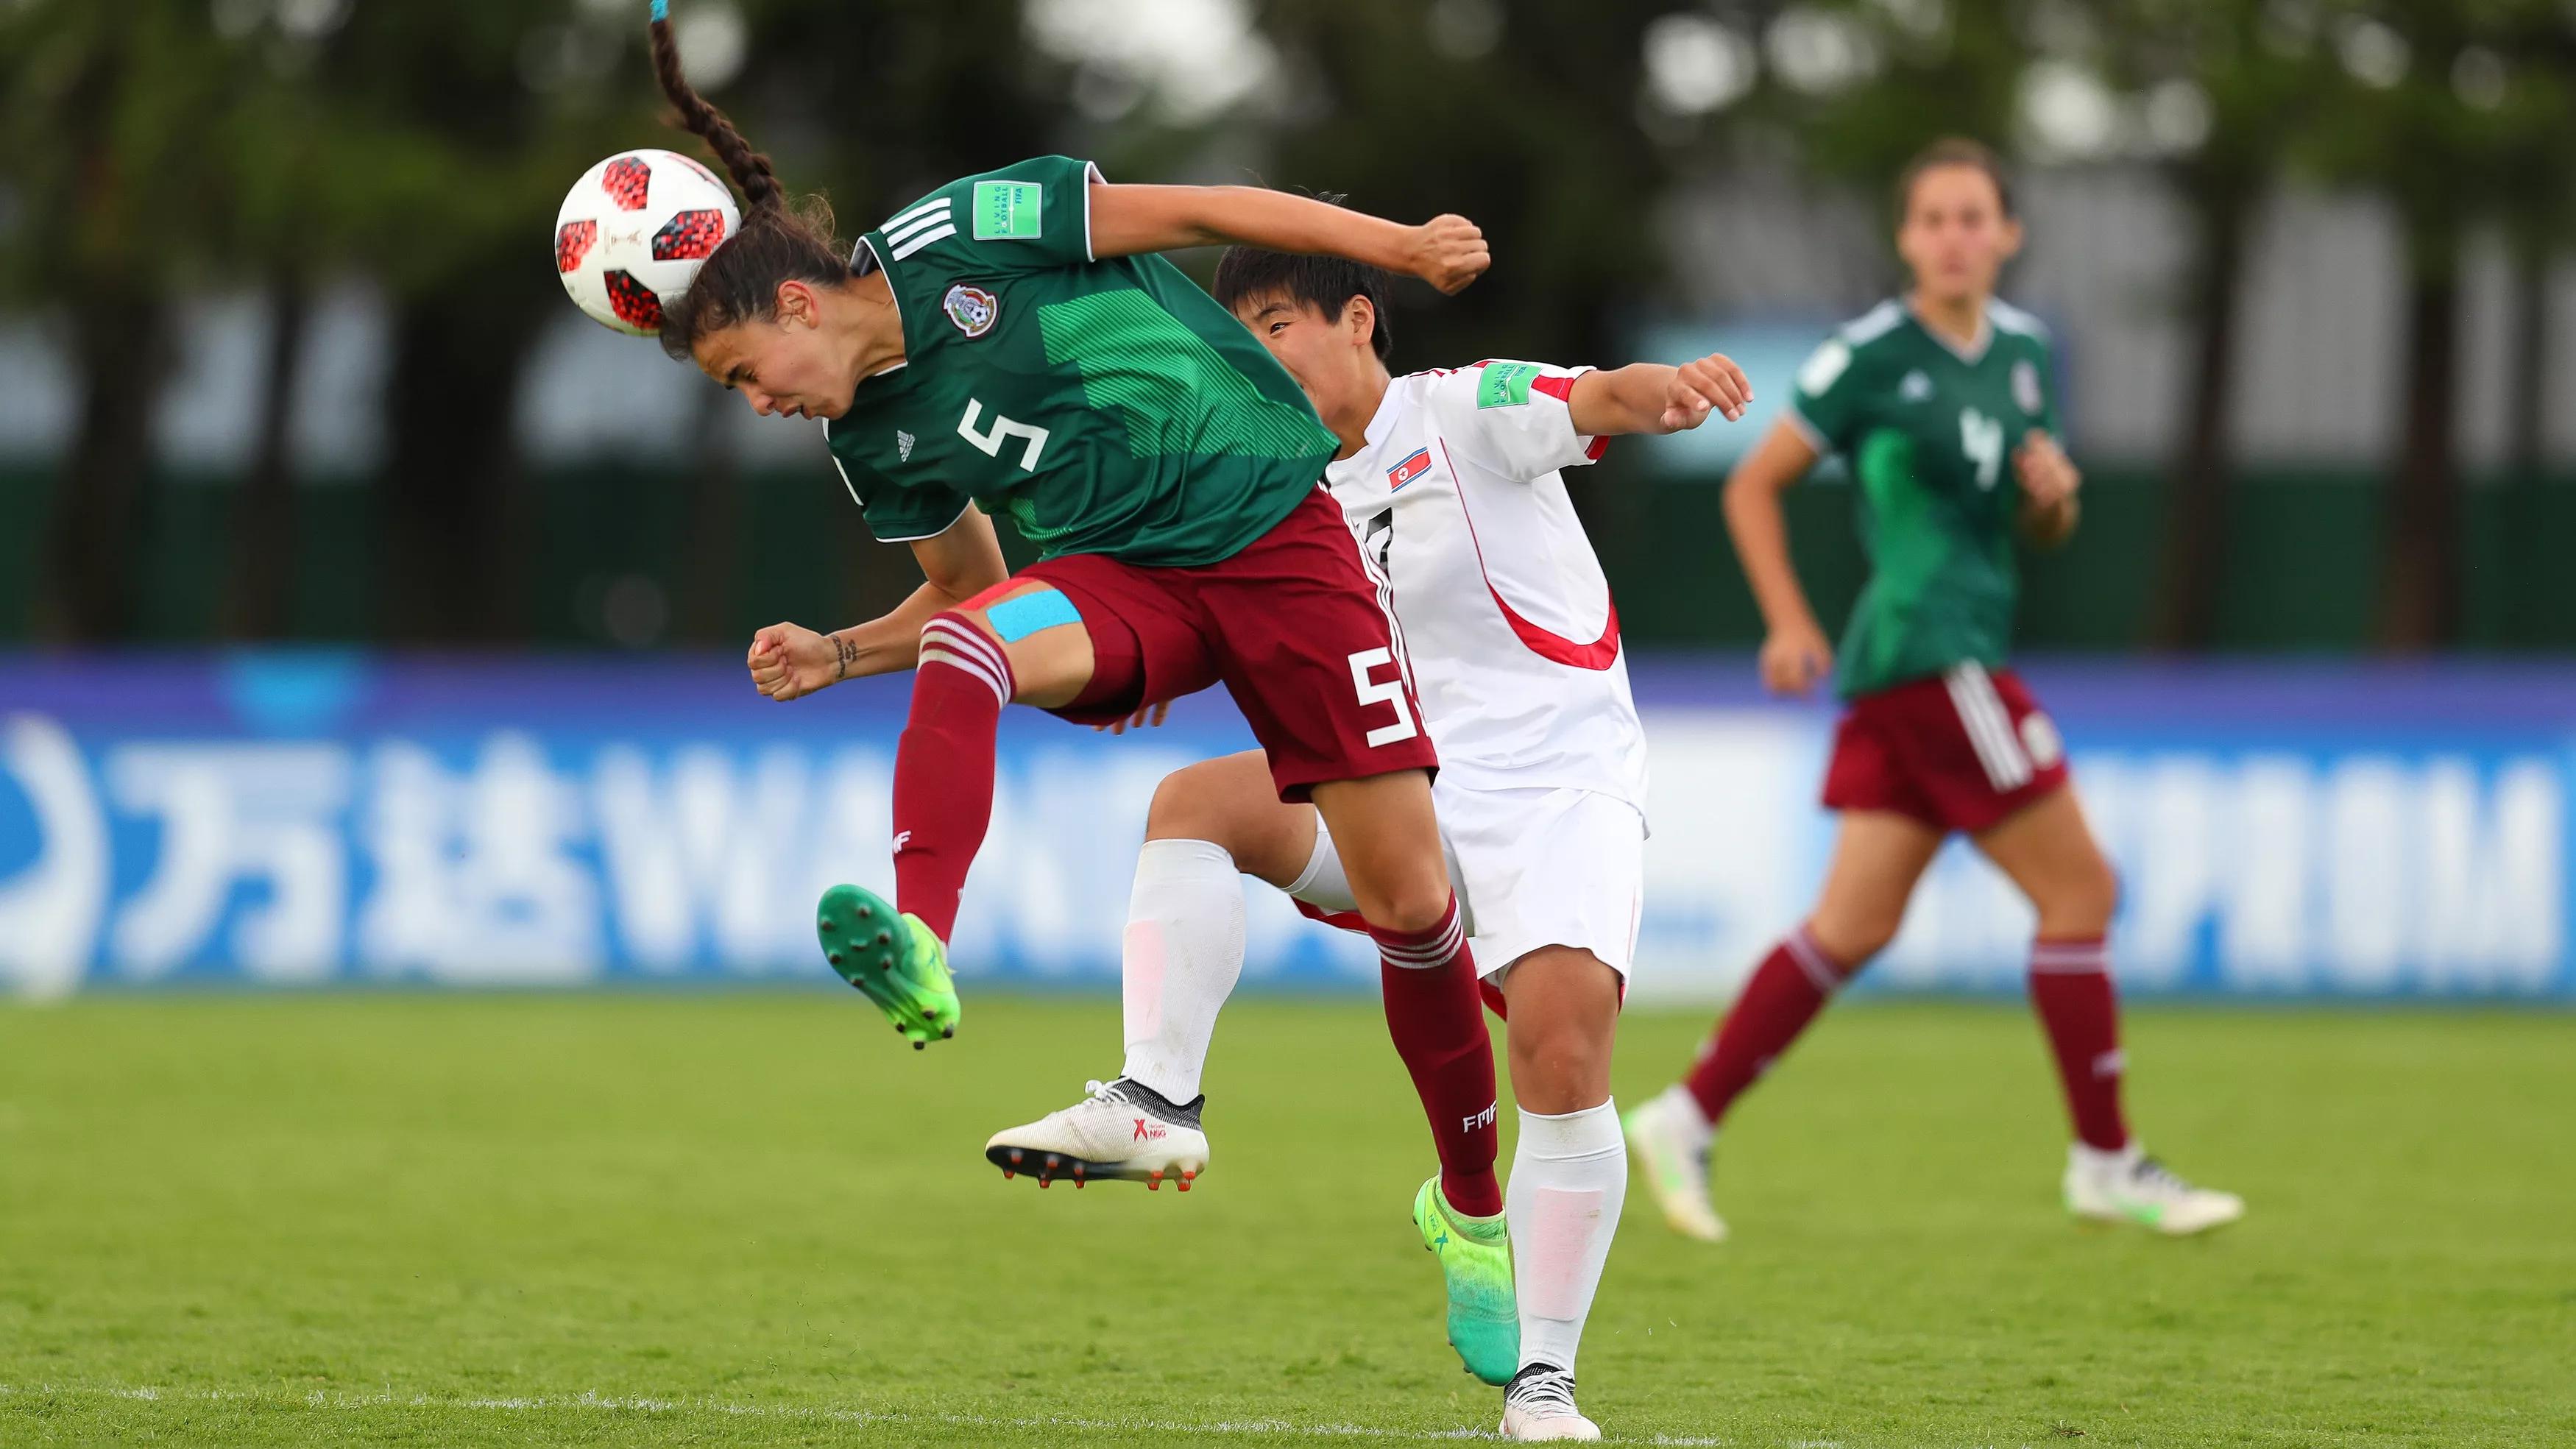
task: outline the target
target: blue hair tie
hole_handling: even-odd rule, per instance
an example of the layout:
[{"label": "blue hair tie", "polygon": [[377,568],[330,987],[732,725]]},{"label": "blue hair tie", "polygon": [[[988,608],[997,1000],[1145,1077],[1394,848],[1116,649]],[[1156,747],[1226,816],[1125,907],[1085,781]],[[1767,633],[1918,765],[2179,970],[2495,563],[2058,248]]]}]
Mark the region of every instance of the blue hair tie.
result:
[{"label": "blue hair tie", "polygon": [[668,8],[668,0],[651,0],[650,17],[653,22],[662,22],[667,20]]}]

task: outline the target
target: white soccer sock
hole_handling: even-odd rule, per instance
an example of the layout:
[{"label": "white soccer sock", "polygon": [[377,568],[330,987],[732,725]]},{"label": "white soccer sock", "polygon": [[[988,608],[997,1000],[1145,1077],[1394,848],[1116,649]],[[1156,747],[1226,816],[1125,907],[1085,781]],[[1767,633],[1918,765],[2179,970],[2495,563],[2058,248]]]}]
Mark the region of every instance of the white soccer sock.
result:
[{"label": "white soccer sock", "polygon": [[1555,1116],[1520,1111],[1516,1155],[1506,1193],[1520,1320],[1520,1366],[1544,1363],[1572,1372],[1584,1324],[1596,1293],[1624,1201],[1628,1175],[1625,1143],[1614,1100],[1591,1108]]},{"label": "white soccer sock", "polygon": [[1122,953],[1126,1059],[1123,1075],[1184,1106],[1200,1095],[1200,1083],[1217,1015],[1239,979],[1245,956],[1245,903],[1240,873],[1229,852],[1215,843],[1193,840],[1148,840],[1139,853]]}]

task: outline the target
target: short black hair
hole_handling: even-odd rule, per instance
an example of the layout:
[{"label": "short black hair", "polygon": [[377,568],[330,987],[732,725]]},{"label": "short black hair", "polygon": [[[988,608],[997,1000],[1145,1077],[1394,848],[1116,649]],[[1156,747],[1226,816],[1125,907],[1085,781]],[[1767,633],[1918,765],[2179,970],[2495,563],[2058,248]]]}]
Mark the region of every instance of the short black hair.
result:
[{"label": "short black hair", "polygon": [[[1374,314],[1372,346],[1381,363],[1392,359],[1393,341],[1386,297],[1391,275],[1379,268],[1333,256],[1286,253],[1236,245],[1223,252],[1214,275],[1213,297],[1231,312],[1245,299],[1275,295],[1317,309],[1328,321],[1339,322],[1353,297],[1368,299]],[[1326,193],[1316,199],[1339,205],[1342,197]]]}]

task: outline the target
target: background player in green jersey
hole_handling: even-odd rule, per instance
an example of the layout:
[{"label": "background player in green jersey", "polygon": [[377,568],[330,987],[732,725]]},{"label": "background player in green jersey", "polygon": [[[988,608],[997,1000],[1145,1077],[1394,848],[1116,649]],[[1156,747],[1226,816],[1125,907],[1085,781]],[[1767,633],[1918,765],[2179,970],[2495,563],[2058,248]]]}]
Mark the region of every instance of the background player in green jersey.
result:
[{"label": "background player in green jersey", "polygon": [[[2123,1119],[2116,1003],[2104,945],[2118,886],[2080,810],[2055,729],[2005,664],[2017,582],[2014,530],[2041,547],[2062,542],[2077,525],[2080,476],[2060,446],[2046,334],[2033,318],[1993,298],[1997,277],[2023,239],[1998,162],[1982,145],[1944,140],[1917,157],[1899,181],[1897,247],[1914,285],[1844,328],[1803,367],[1789,411],[1729,478],[1724,505],[1735,544],[1768,626],[1760,670],[1773,691],[1801,695],[1830,670],[1849,708],[1838,730],[1823,801],[1841,815],[1836,850],[1814,912],[1760,963],[1689,1077],[1629,1116],[1630,1142],[1670,1223],[1711,1241],[1725,1233],[1708,1197],[1708,1153],[1726,1108],[1790,1045],[1832,994],[1895,935],[1913,888],[1950,832],[1962,832],[2026,894],[2038,914],[2028,982],[2062,1079],[2075,1133],[2062,1190],[2074,1214],[2190,1234],[2236,1220],[2244,1206],[2234,1195],[2190,1187],[2143,1153]],[[1794,575],[1778,495],[1830,452],[1848,460],[1872,571],[1835,656]]]},{"label": "background player in green jersey", "polygon": [[[1461,217],[1406,227],[1305,198],[1246,188],[1107,186],[1088,164],[1048,157],[957,180],[902,208],[844,255],[822,215],[792,210],[767,160],[686,83],[658,1],[652,37],[657,76],[684,123],[713,147],[745,195],[743,221],[666,310],[662,342],[767,413],[823,419],[833,457],[879,538],[910,542],[928,582],[888,616],[828,635],[787,623],[758,631],[747,664],[764,695],[790,701],[850,676],[916,669],[893,785],[895,903],[848,885],[826,894],[818,927],[828,959],[918,1047],[954,1032],[960,1013],[946,958],[966,873],[990,822],[999,710],[1015,700],[1096,725],[1222,681],[1262,745],[1281,798],[1311,801],[1340,841],[1360,911],[1381,951],[1389,1026],[1431,1119],[1448,1200],[1471,1215],[1497,1214],[1495,1072],[1472,963],[1434,821],[1429,779],[1436,763],[1392,622],[1339,508],[1318,484],[1338,444],[1289,375],[1231,315],[1153,252],[1220,241],[1345,256],[1459,290],[1488,265],[1482,234]],[[988,512],[1008,515],[1044,556],[1009,577]]]}]

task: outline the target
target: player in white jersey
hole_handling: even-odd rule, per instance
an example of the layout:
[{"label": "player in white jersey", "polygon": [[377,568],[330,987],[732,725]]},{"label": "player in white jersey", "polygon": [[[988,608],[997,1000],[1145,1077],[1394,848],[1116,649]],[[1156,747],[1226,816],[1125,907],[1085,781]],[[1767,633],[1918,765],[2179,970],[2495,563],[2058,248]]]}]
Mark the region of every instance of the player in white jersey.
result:
[{"label": "player in white jersey", "polygon": [[[1414,1219],[1449,1279],[1449,1333],[1472,1372],[1507,1387],[1503,1434],[1516,1439],[1597,1438],[1573,1402],[1575,1353],[1625,1195],[1625,1146],[1608,1086],[1611,1043],[1640,919],[1646,756],[1608,585],[1573,509],[1559,470],[1597,460],[1611,434],[1671,432],[1742,412],[1750,387],[1726,357],[1605,372],[1504,360],[1390,378],[1382,276],[1348,262],[1235,249],[1220,263],[1214,291],[1289,368],[1343,444],[1326,481],[1380,575],[1441,770],[1433,790],[1454,880],[1489,1000],[1506,1007],[1520,1135],[1507,1195],[1463,1203],[1436,1177],[1417,1193]],[[1281,804],[1255,752],[1177,771],[1156,793],[1136,880],[1124,953],[1127,1057],[1123,1074],[1074,1106],[992,1138],[987,1156],[1009,1173],[1190,1181],[1208,1160],[1199,1084],[1215,1018],[1243,962],[1242,873],[1287,890],[1310,915],[1332,920],[1355,912],[1338,848],[1309,806]],[[1426,1108],[1492,1131],[1490,1067],[1476,1097],[1416,1070]],[[1390,1029],[1402,1040],[1405,969],[1391,959],[1384,971]]]}]

